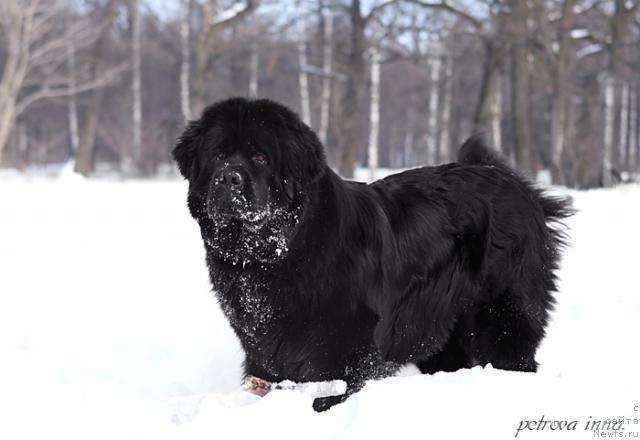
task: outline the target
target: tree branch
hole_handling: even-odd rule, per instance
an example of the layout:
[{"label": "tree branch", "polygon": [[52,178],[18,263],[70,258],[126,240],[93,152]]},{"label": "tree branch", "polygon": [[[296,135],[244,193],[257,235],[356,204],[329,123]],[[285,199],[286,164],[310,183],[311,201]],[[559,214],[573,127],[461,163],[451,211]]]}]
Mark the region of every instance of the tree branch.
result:
[{"label": "tree branch", "polygon": [[16,117],[23,112],[32,104],[42,99],[47,99],[59,97],[75,95],[83,92],[105,86],[117,78],[123,72],[128,68],[128,63],[124,63],[104,72],[98,77],[84,83],[76,85],[75,87],[53,87],[49,84],[45,84],[39,89],[25,96],[16,103],[15,111]]},{"label": "tree branch", "polygon": [[403,0],[426,8],[443,10],[452,14],[456,16],[470,24],[480,32],[483,28],[482,21],[474,17],[468,13],[452,5],[445,0],[437,2],[430,2],[422,0]]},{"label": "tree branch", "polygon": [[389,6],[400,3],[400,2],[404,0],[384,0],[386,1],[382,1],[374,7],[371,10],[363,19],[366,23],[378,14],[384,9]]},{"label": "tree branch", "polygon": [[214,22],[210,24],[209,31],[214,32],[218,29],[233,25],[255,10],[259,4],[259,0],[246,0],[246,2],[243,9],[238,9],[237,6],[239,3],[235,4],[227,10],[222,13]]}]

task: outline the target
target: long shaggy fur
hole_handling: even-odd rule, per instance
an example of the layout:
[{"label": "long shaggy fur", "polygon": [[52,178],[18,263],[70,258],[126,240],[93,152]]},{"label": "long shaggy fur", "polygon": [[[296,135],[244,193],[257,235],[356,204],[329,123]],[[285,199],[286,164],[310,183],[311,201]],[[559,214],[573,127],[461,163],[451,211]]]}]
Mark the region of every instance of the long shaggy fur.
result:
[{"label": "long shaggy fur", "polygon": [[[246,353],[245,373],[271,381],[292,380],[297,382],[342,379],[348,383],[347,395],[315,400],[314,409],[325,410],[359,389],[366,380],[392,374],[398,366],[413,361],[424,374],[490,364],[497,368],[521,371],[536,371],[535,352],[544,334],[556,287],[556,271],[564,238],[561,221],[572,213],[568,200],[548,196],[512,170],[476,136],[464,143],[456,163],[412,169],[366,185],[344,180],[326,166],[323,149],[315,134],[289,110],[271,101],[234,99],[209,107],[200,120],[191,124],[172,152],[182,172],[190,181],[189,206],[202,231],[212,285]],[[285,244],[273,259],[267,258],[271,250],[242,253],[240,237],[269,241],[269,237],[242,228],[241,224],[223,230],[203,208],[211,194],[212,159],[222,148],[230,155],[246,144],[258,144],[269,156],[273,165],[266,183],[279,210],[295,214],[268,227],[281,234]]]}]

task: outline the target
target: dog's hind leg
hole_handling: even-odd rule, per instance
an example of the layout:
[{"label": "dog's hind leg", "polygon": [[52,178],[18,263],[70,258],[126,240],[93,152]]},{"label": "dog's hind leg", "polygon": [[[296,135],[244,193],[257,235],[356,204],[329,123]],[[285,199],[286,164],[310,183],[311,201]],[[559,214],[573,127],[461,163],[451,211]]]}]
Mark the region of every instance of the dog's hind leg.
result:
[{"label": "dog's hind leg", "polygon": [[[535,312],[526,309],[518,300],[506,293],[489,304],[484,305],[474,317],[474,332],[471,345],[472,354],[477,364],[484,365],[491,363],[495,368],[518,371],[535,372],[538,366],[535,360],[535,354],[538,346],[544,335],[544,324],[546,320],[546,310]],[[543,319],[536,319],[536,315],[542,313]],[[540,309],[537,307],[530,307],[530,309]]]},{"label": "dog's hind leg", "polygon": [[472,366],[469,357],[463,347],[463,343],[460,337],[460,333],[457,328],[451,335],[448,341],[440,352],[433,355],[428,358],[416,361],[416,365],[423,374],[433,374],[440,371],[451,372],[464,368],[468,368]]}]

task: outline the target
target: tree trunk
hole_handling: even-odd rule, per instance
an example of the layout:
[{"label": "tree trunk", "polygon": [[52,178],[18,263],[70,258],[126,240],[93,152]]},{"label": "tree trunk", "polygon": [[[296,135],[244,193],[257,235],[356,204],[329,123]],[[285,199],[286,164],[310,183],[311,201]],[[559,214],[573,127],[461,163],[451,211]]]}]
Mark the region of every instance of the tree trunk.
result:
[{"label": "tree trunk", "polygon": [[258,96],[259,59],[259,46],[257,41],[254,41],[251,45],[250,67],[249,90],[249,96],[252,98],[257,98]]},{"label": "tree trunk", "polygon": [[503,147],[502,144],[501,123],[502,119],[502,75],[500,71],[496,71],[494,75],[494,81],[493,92],[491,102],[491,127],[493,146],[498,152],[502,152]]},{"label": "tree trunk", "polygon": [[451,161],[450,128],[452,95],[453,71],[453,60],[450,56],[445,59],[445,74],[444,78],[445,84],[443,96],[442,115],[440,131],[439,152],[437,159],[438,162],[447,163]]},{"label": "tree trunk", "polygon": [[414,150],[415,129],[416,115],[417,110],[414,99],[410,98],[409,107],[407,111],[408,113],[405,130],[405,135],[403,145],[401,167],[405,168],[409,167],[411,163],[410,158],[411,154]]},{"label": "tree trunk", "polygon": [[132,97],[132,138],[131,147],[128,155],[124,157],[123,169],[127,172],[137,172],[141,165],[141,126],[142,118],[141,85],[141,66],[140,43],[140,31],[139,0],[129,0],[128,6],[131,35],[131,55],[132,77],[131,87]]},{"label": "tree trunk", "polygon": [[211,47],[212,41],[210,41],[211,36],[209,28],[214,19],[216,9],[217,9],[216,0],[206,0],[203,6],[201,28],[197,34],[195,46],[195,67],[193,75],[193,92],[192,97],[193,113],[199,115],[202,111],[204,107],[206,87],[206,76],[211,55]]},{"label": "tree trunk", "polygon": [[621,90],[620,115],[620,127],[618,147],[619,169],[621,171],[626,169],[627,159],[626,152],[627,154],[627,144],[626,144],[628,132],[628,116],[629,112],[628,103],[629,91],[628,84],[622,81]]},{"label": "tree trunk", "polygon": [[631,83],[625,83],[626,93],[626,98],[624,102],[626,114],[625,120],[626,130],[624,138],[624,156],[625,158],[624,167],[627,172],[631,172],[632,170],[631,146],[633,137],[634,125],[634,95]]},{"label": "tree trunk", "polygon": [[[369,181],[375,181],[376,172],[378,165],[378,151],[380,120],[380,69],[381,55],[377,42],[373,42],[370,49],[371,60],[370,75],[370,111],[368,151]],[[377,38],[377,32],[374,32],[374,38]]]},{"label": "tree trunk", "polygon": [[634,147],[632,170],[636,173],[640,172],[640,81],[636,81],[636,90],[635,94],[636,98],[636,105],[634,106],[635,110],[635,117],[633,121],[633,125],[635,126],[633,141]]},{"label": "tree trunk", "polygon": [[585,77],[581,101],[577,111],[575,140],[573,148],[566,150],[572,153],[571,161],[572,175],[572,180],[579,189],[596,184],[594,177],[601,181],[602,169],[594,176],[592,172],[594,159],[601,161],[599,157],[603,150],[603,144],[601,122],[603,118],[602,110],[602,85],[597,74],[590,74]]},{"label": "tree trunk", "polygon": [[254,0],[245,0],[244,5],[242,9],[238,9],[239,3],[232,3],[227,10],[219,11],[219,7],[218,0],[206,0],[202,8],[202,20],[200,29],[196,36],[195,47],[195,66],[193,74],[192,106],[192,114],[200,114],[203,110],[205,106],[206,90],[206,86],[210,81],[207,75],[210,71],[214,42],[217,33],[228,27],[232,27],[250,13],[257,7],[258,1]]},{"label": "tree trunk", "polygon": [[180,81],[180,100],[182,115],[185,122],[189,121],[191,117],[190,88],[189,90],[190,76],[190,0],[181,0],[180,26],[181,58]]},{"label": "tree trunk", "polygon": [[360,0],[352,0],[350,10],[350,19],[351,23],[350,36],[351,47],[346,65],[347,77],[346,89],[342,99],[342,113],[338,125],[338,150],[340,155],[339,166],[339,171],[341,175],[348,178],[353,176],[356,160],[356,154],[358,147],[358,117],[360,113],[358,108],[364,94],[366,65],[364,54],[366,50],[365,33],[365,20],[361,13],[361,7]]},{"label": "tree trunk", "polygon": [[298,2],[298,8],[300,11],[300,15],[298,18],[298,43],[297,45],[299,70],[298,75],[301,106],[301,113],[302,121],[309,126],[311,126],[310,100],[309,93],[308,76],[305,69],[307,69],[308,64],[307,60],[306,25],[305,12],[301,6],[301,2]]},{"label": "tree trunk", "polygon": [[626,147],[627,165],[627,169],[631,175],[635,172],[635,163],[636,159],[635,152],[635,143],[637,135],[637,131],[638,127],[637,122],[637,93],[630,84],[628,107],[629,111],[628,127],[629,125],[628,137]]},{"label": "tree trunk", "polygon": [[0,80],[0,164],[2,163],[4,150],[8,142],[11,131],[15,122],[16,114],[16,101],[26,75],[30,57],[28,40],[32,26],[32,17],[25,13],[17,1],[9,1],[0,11],[9,16],[9,24],[4,30],[3,36],[6,41],[6,52],[3,70]]},{"label": "tree trunk", "polygon": [[[79,140],[78,122],[77,101],[75,94],[71,94],[68,98],[67,105],[69,131],[70,147],[70,157],[74,157],[78,148]],[[74,90],[76,87],[76,54],[75,45],[73,39],[69,38],[66,46],[67,56],[68,88]],[[69,29],[71,26],[71,18],[68,17],[67,22]]]},{"label": "tree trunk", "polygon": [[624,141],[622,130],[624,122],[622,112],[624,106],[623,91],[625,78],[629,73],[626,66],[630,61],[629,50],[630,44],[629,39],[630,29],[630,25],[634,16],[634,8],[638,6],[632,4],[628,9],[625,0],[615,0],[615,7],[613,16],[611,22],[611,38],[609,62],[609,73],[613,82],[613,116],[612,141],[613,149],[611,153],[611,161],[610,168],[612,172],[619,172],[623,164],[622,156],[623,150],[620,148]]},{"label": "tree trunk", "polygon": [[[88,175],[93,171],[95,138],[104,91],[103,86],[93,90],[86,113],[86,119],[84,127],[80,137],[80,142],[76,153],[75,166],[74,170],[84,175]],[[95,78],[99,76],[104,69],[106,64],[104,57],[104,53],[107,47],[108,41],[108,31],[115,16],[118,0],[109,0],[106,7],[105,16],[105,27],[96,42],[93,54],[94,60],[92,72],[92,77]]]},{"label": "tree trunk", "polygon": [[498,66],[498,57],[497,50],[495,46],[495,42],[489,40],[485,42],[485,57],[479,92],[479,95],[474,114],[473,125],[473,132],[481,131],[486,126],[490,116],[489,107],[491,103],[492,91],[494,84],[494,79]]},{"label": "tree trunk", "polygon": [[566,141],[566,122],[567,82],[567,74],[569,59],[570,32],[573,22],[573,16],[574,0],[564,0],[562,8],[562,14],[559,26],[558,51],[556,59],[556,68],[553,82],[552,119],[552,164],[551,168],[553,183],[558,184],[565,184],[566,180],[564,172],[562,160]]},{"label": "tree trunk", "polygon": [[434,165],[437,159],[438,139],[438,109],[441,61],[439,54],[431,54],[432,58],[430,62],[430,88],[428,104],[429,111],[428,118],[428,125],[426,141],[426,149],[427,147],[426,157],[428,165]]},{"label": "tree trunk", "polygon": [[527,42],[527,24],[528,8],[526,2],[519,0],[511,0],[513,34],[513,39],[511,47],[511,110],[514,148],[515,162],[521,171],[526,173],[532,171],[531,154],[531,119],[529,101],[529,74]]},{"label": "tree trunk", "polygon": [[319,138],[323,145],[326,145],[328,132],[331,100],[332,70],[332,61],[333,55],[332,50],[333,20],[333,15],[332,11],[329,7],[323,17],[323,70],[324,76],[322,81],[321,104],[319,130]]},{"label": "tree trunk", "polygon": [[3,150],[7,143],[13,126],[15,121],[15,111],[14,104],[8,100],[3,104],[0,99],[0,165],[2,162],[3,154]]},{"label": "tree trunk", "polygon": [[604,145],[601,176],[602,180],[602,185],[606,187],[611,186],[613,182],[612,173],[613,132],[614,128],[614,90],[613,79],[608,76],[605,79],[604,91],[605,95],[605,119],[604,140],[603,147]]}]

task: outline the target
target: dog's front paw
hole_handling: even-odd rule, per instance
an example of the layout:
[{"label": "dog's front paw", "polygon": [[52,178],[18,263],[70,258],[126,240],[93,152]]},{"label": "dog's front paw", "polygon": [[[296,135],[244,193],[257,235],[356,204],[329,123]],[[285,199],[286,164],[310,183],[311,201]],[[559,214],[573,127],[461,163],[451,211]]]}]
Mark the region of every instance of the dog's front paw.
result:
[{"label": "dog's front paw", "polygon": [[348,397],[347,393],[342,395],[318,398],[314,399],[313,404],[313,409],[317,412],[321,412],[325,411],[329,409],[335,405],[342,403]]}]

